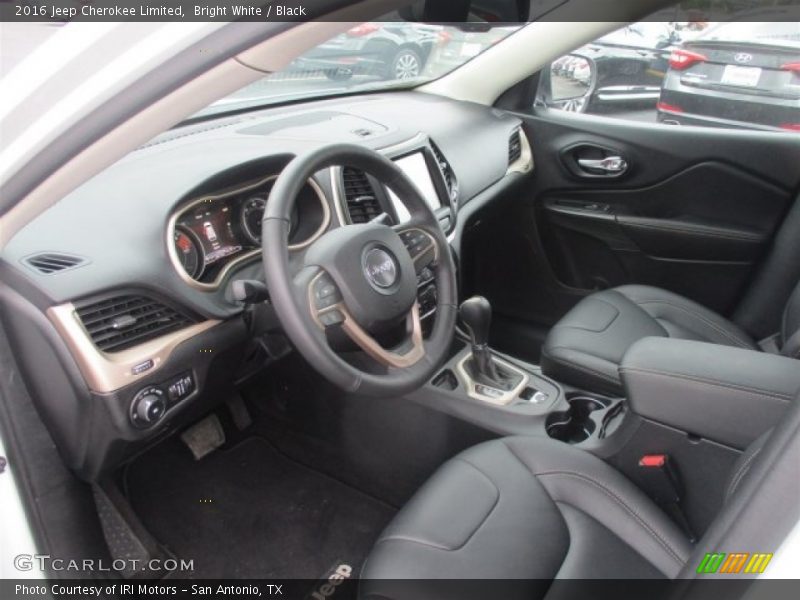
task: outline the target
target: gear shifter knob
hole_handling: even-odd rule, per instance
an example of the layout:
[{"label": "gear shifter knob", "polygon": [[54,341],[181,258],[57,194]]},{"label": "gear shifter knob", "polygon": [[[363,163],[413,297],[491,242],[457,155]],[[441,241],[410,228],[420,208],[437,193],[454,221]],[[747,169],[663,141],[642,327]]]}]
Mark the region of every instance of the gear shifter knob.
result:
[{"label": "gear shifter knob", "polygon": [[470,335],[473,346],[484,346],[488,343],[491,321],[491,304],[487,299],[481,296],[473,296],[462,303],[459,308],[459,315]]}]

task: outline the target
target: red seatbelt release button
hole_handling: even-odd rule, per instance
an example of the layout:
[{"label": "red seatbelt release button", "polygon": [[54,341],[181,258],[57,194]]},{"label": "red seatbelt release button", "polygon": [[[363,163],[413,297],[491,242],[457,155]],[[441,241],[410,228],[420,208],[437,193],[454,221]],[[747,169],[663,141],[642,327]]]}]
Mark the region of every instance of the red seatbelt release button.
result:
[{"label": "red seatbelt release button", "polygon": [[666,465],[667,459],[667,455],[661,454],[654,454],[652,455],[645,455],[641,457],[638,463],[640,467],[658,468],[662,468]]}]

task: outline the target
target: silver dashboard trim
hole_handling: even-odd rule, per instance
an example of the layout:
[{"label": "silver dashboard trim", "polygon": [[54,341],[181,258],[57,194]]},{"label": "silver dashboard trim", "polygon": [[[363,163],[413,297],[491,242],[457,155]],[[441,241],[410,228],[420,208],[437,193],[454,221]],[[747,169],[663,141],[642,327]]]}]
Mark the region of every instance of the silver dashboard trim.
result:
[{"label": "silver dashboard trim", "polygon": [[506,176],[512,173],[521,173],[523,174],[531,172],[534,168],[534,163],[532,151],[530,143],[522,127],[519,127],[518,132],[519,130],[522,151],[519,159],[517,159],[514,163],[510,164],[506,172]]},{"label": "silver dashboard trim", "polygon": [[467,390],[467,393],[471,398],[492,404],[506,406],[518,398],[527,385],[530,378],[525,372],[508,362],[496,356],[492,357],[494,361],[506,368],[522,376],[522,379],[518,385],[511,390],[506,391],[498,390],[504,392],[496,397],[487,396],[478,392],[476,383],[469,374],[464,366],[467,360],[472,357],[472,353],[468,352],[457,364],[457,371]]},{"label": "silver dashboard trim", "polygon": [[[109,393],[149,376],[164,365],[178,345],[219,324],[219,320],[209,320],[198,323],[119,352],[107,353],[100,350],[95,346],[82,324],[72,302],[48,308],[46,314],[66,344],[89,388],[97,393]],[[152,360],[153,366],[138,374],[134,374],[133,367]]]},{"label": "silver dashboard trim", "polygon": [[[233,268],[261,254],[260,248],[249,251],[228,263],[220,272],[213,282],[207,283],[199,281],[193,278],[183,269],[175,249],[173,238],[178,219],[181,215],[195,206],[207,202],[219,200],[258,188],[276,179],[279,176],[274,174],[247,184],[229,190],[221,194],[203,196],[182,205],[170,215],[167,227],[166,238],[168,256],[173,267],[181,279],[190,286],[201,291],[216,291]],[[303,249],[309,246],[320,237],[329,227],[331,220],[331,213],[330,204],[325,193],[317,182],[313,178],[309,178],[307,183],[313,189],[320,201],[323,211],[323,219],[319,228],[306,240],[300,243],[288,246],[289,251],[295,251]]]},{"label": "silver dashboard trim", "polygon": [[338,189],[342,179],[342,167],[338,166],[335,166],[330,169],[331,187],[333,197],[333,201],[340,227],[341,226],[349,225],[349,220],[345,218],[344,211],[342,205],[342,199]]}]

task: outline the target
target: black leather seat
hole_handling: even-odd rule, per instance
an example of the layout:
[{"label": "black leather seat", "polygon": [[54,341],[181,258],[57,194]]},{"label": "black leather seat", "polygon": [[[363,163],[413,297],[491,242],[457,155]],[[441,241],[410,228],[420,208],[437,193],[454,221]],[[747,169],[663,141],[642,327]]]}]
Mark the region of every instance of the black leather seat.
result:
[{"label": "black leather seat", "polygon": [[788,417],[773,431],[761,437],[743,454],[730,477],[724,508],[696,546],[646,495],[612,467],[585,451],[545,438],[503,438],[471,448],[443,465],[402,510],[377,541],[362,571],[360,598],[374,600],[466,598],[465,589],[438,585],[441,580],[457,581],[466,579],[515,580],[520,584],[503,590],[503,598],[544,598],[554,579],[691,578],[705,553],[732,548],[751,548],[773,553],[800,516],[796,467],[800,459],[800,404],[795,402]]},{"label": "black leather seat", "polygon": [[[632,344],[642,338],[652,336],[701,341],[756,350],[760,349],[757,343],[737,325],[708,309],[682,296],[654,287],[635,285],[629,285],[595,293],[583,299],[551,329],[543,346],[541,365],[544,373],[554,379],[583,389],[615,395],[623,393],[618,368],[624,354]],[[783,326],[777,346],[786,356],[796,356],[800,350],[800,334],[796,334],[800,317],[800,285],[794,291],[784,312]]]}]

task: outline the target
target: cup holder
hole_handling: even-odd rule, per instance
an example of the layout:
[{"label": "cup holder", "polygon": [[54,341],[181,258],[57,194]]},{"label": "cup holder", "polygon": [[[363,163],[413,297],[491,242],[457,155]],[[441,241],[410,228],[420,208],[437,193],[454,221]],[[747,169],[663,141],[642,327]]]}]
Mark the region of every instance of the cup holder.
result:
[{"label": "cup holder", "polygon": [[608,400],[582,395],[566,397],[570,406],[568,410],[551,413],[548,417],[546,423],[546,430],[549,437],[571,444],[577,444],[589,438],[595,430],[597,424],[589,417],[592,412],[606,408],[609,404]]}]

